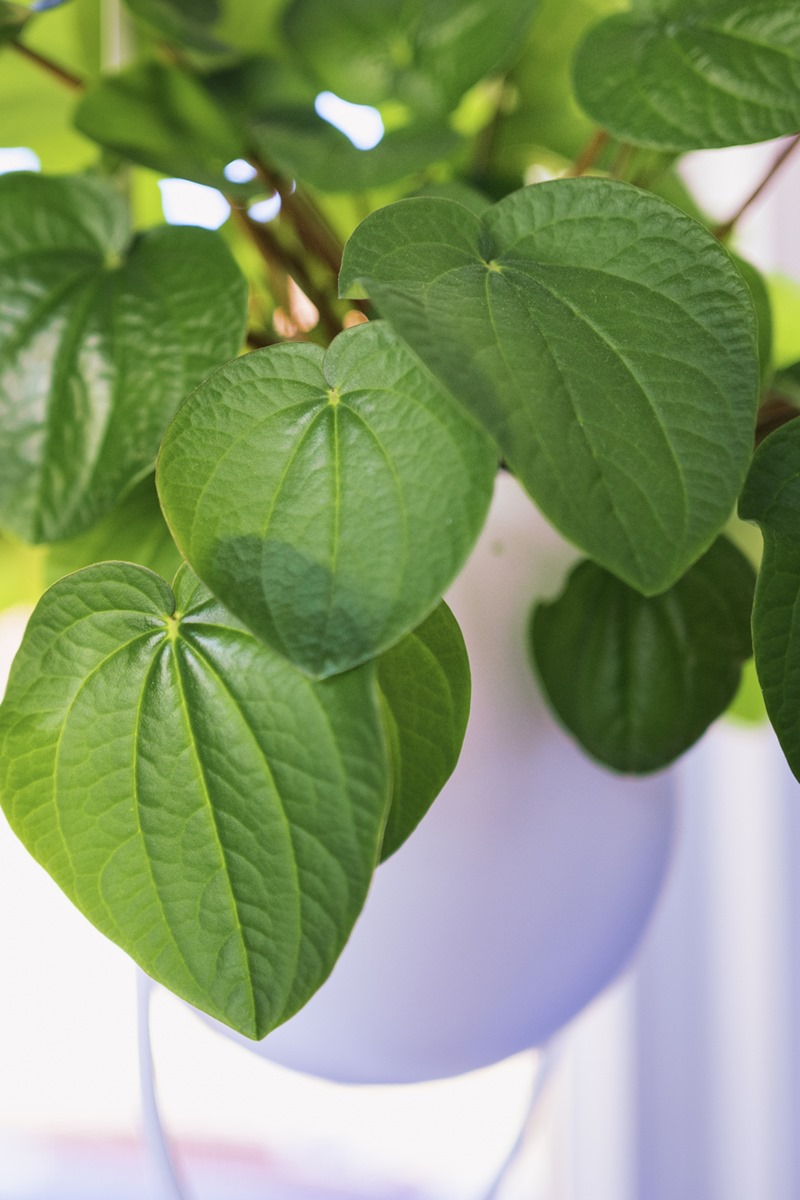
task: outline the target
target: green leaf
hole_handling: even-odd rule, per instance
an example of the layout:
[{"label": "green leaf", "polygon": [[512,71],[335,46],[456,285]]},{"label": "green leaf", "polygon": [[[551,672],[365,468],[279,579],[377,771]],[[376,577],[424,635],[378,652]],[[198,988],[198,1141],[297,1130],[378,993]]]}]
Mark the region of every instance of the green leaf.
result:
[{"label": "green leaf", "polygon": [[563,594],[554,602],[536,606],[531,625],[531,650],[537,672],[555,712],[592,756],[621,772],[645,773],[662,768],[686,751],[729,705],[737,690],[743,664],[751,655],[750,622],[756,574],[747,559],[728,541],[721,537],[678,583],[661,596],[645,598],[593,563],[583,561],[572,573]]},{"label": "green leaf", "polygon": [[385,186],[450,156],[460,144],[460,138],[439,119],[420,120],[387,132],[377,146],[369,150],[357,149],[345,134],[320,117],[314,109],[315,91],[294,69],[273,60],[261,57],[209,75],[205,82],[211,97],[239,125],[243,142],[254,147],[260,156],[283,172],[325,192],[354,192]]},{"label": "green leaf", "polygon": [[179,548],[213,592],[255,632],[304,671],[319,677],[346,670],[389,647],[426,617],[459,570],[481,528],[491,496],[497,460],[490,442],[433,380],[406,346],[384,324],[371,322],[337,336],[327,353],[312,344],[286,344],[247,354],[223,367],[193,393],[165,433],[156,476],[163,509]]},{"label": "green leaf", "polygon": [[183,569],[173,590],[154,573],[128,564],[106,563],[61,580],[39,601],[14,664],[0,718],[0,796],[11,827],[82,912],[154,977],[184,998],[251,1038],[260,1038],[298,1009],[327,977],[362,906],[381,844],[390,780],[372,667],[320,684],[310,682],[246,631]]},{"label": "green leaf", "polygon": [[772,307],[766,283],[760,272],[749,262],[733,255],[733,260],[744,279],[750,293],[756,313],[758,333],[758,350],[760,366],[760,379],[763,387],[771,375],[773,367],[772,360],[773,332]]},{"label": "green leaf", "polygon": [[226,52],[228,48],[211,34],[210,27],[219,19],[221,12],[220,0],[125,0],[126,6],[134,16],[172,43],[191,49],[206,53]]},{"label": "green leaf", "polygon": [[793,773],[800,779],[800,639],[798,617],[800,610],[800,449],[800,422],[795,420],[779,428],[764,441],[756,453],[739,505],[739,515],[760,525],[764,538],[764,554],[758,578],[753,616],[753,638],[756,667],[768,714]]},{"label": "green leaf", "polygon": [[120,199],[98,182],[77,177],[60,179],[17,173],[0,178],[0,289],[5,300],[0,315],[0,523],[27,541],[54,541],[78,535],[108,513],[137,478],[152,470],[161,434],[187,392],[215,367],[240,349],[246,317],[246,284],[220,236],[202,229],[162,227],[143,234],[127,248],[127,216]]},{"label": "green leaf", "polygon": [[443,601],[425,621],[377,660],[378,680],[384,706],[384,720],[393,763],[394,785],[381,854],[382,861],[395,852],[416,828],[449,778],[457,763],[466,729],[470,703],[470,674],[468,657],[459,626]]},{"label": "green leaf", "polygon": [[618,138],[641,145],[677,151],[752,143],[796,132],[800,125],[800,10],[793,0],[722,0],[705,4],[673,2],[658,12],[638,11],[609,17],[591,30],[579,49],[575,62],[575,84],[579,102],[591,117]]},{"label": "green leaf", "polygon": [[173,578],[181,565],[182,559],[170,535],[159,506],[153,475],[148,475],[127,494],[120,505],[90,530],[74,539],[53,544],[47,548],[44,564],[45,587],[66,575],[89,565],[112,560],[131,562],[145,567],[166,578]]},{"label": "green leaf", "polygon": [[647,594],[662,591],[677,580],[718,534],[736,501],[751,455],[758,382],[755,320],[750,296],[727,254],[707,231],[665,202],[624,184],[598,179],[576,179],[535,185],[512,194],[479,217],[447,200],[407,199],[370,215],[347,244],[340,282],[343,294],[360,281],[384,315],[449,389],[491,431],[506,461],[545,514],[563,534],[628,583]]},{"label": "green leaf", "polygon": [[229,162],[245,155],[246,149],[240,132],[209,95],[199,80],[187,70],[155,62],[135,64],[118,74],[103,77],[85,94],[76,111],[75,124],[81,132],[102,146],[126,158],[171,176],[186,178],[206,185],[236,190],[224,180],[224,168]]},{"label": "green leaf", "polygon": [[359,0],[294,0],[285,17],[286,34],[298,57],[318,83],[352,102],[375,105],[391,99],[423,111],[446,111],[454,107],[463,93],[487,73],[507,65],[518,53],[538,0],[386,0],[379,4],[365,4]]}]

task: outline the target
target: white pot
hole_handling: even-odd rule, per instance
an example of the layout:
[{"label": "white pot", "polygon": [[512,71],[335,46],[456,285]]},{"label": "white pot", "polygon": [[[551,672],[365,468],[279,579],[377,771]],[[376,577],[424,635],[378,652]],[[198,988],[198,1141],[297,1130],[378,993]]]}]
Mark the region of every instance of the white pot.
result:
[{"label": "white pot", "polygon": [[674,826],[673,783],[669,773],[641,780],[621,778],[591,763],[556,725],[545,708],[526,657],[526,623],[534,596],[553,596],[576,555],[544,522],[511,477],[501,474],[487,525],[472,558],[447,598],[464,632],[472,666],[473,694],[470,722],[461,759],[452,779],[407,844],[377,872],[365,909],[331,977],[301,1012],[260,1043],[252,1043],[220,1025],[216,1027],[276,1063],[341,1082],[413,1082],[467,1072],[542,1043],[611,982],[630,957],[650,917],[667,869]]}]

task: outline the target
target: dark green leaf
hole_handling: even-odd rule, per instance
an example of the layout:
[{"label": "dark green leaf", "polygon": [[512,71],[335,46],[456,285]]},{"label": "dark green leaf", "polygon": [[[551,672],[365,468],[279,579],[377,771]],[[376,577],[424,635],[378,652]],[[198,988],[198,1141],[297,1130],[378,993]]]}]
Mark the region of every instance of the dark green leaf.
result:
[{"label": "dark green leaf", "polygon": [[753,616],[753,638],[756,667],[768,714],[792,771],[800,779],[800,572],[800,422],[795,420],[779,428],[764,441],[756,453],[739,506],[740,517],[760,525],[764,538],[764,554],[758,578]]},{"label": "dark green leaf", "polygon": [[536,669],[555,712],[591,755],[618,771],[642,773],[660,769],[686,751],[729,705],[737,690],[743,664],[751,655],[750,622],[756,573],[748,561],[728,540],[721,537],[678,583],[661,596],[645,598],[593,563],[584,561],[572,572],[564,592],[555,602],[536,606],[531,627],[531,648]]},{"label": "dark green leaf", "polygon": [[703,4],[673,1],[653,12],[641,11],[611,16],[591,30],[579,50],[574,64],[577,98],[590,116],[617,137],[637,144],[677,151],[751,143],[795,132],[800,128],[800,10],[794,0],[718,0]]},{"label": "dark green leaf", "polygon": [[240,132],[216,104],[196,77],[179,67],[148,61],[135,65],[118,74],[104,77],[85,94],[75,113],[75,126],[89,138],[120,155],[168,175],[190,179],[203,184],[231,189],[224,179],[224,168],[230,161],[244,156],[246,148]]},{"label": "dark green leaf", "polygon": [[422,111],[445,111],[455,106],[462,94],[482,77],[515,57],[536,6],[536,0],[386,0],[382,3],[366,4],[359,0],[294,0],[286,14],[285,29],[295,52],[320,85],[353,102],[376,105],[388,100],[398,100]]},{"label": "dark green leaf", "polygon": [[470,674],[467,654],[458,624],[443,601],[424,622],[378,659],[378,681],[384,703],[384,721],[391,750],[394,778],[392,797],[381,853],[382,862],[395,852],[421,821],[456,766],[466,729],[470,703]]},{"label": "dark green leaf", "polygon": [[220,0],[124,0],[132,14],[169,41],[184,47],[206,53],[226,52],[227,47],[212,35],[209,28],[218,20],[221,11]]},{"label": "dark green leaf", "polygon": [[536,185],[512,194],[478,218],[456,202],[411,198],[374,213],[359,226],[346,248],[340,283],[343,293],[361,281],[382,312],[433,371],[494,436],[506,460],[552,523],[591,556],[645,594],[660,592],[677,580],[718,534],[736,500],[751,456],[758,381],[755,323],[752,302],[727,253],[706,230],[668,204],[627,185],[599,179],[579,179]]},{"label": "dark green leaf", "polygon": [[772,374],[772,346],[773,340],[772,307],[766,284],[761,274],[753,265],[737,256],[733,256],[736,265],[743,277],[750,293],[756,313],[758,330],[758,347],[762,387]]},{"label": "dark green leaf", "polygon": [[223,367],[194,392],[167,430],[158,462],[158,486],[164,512],[179,548],[205,582],[249,627],[302,669],[318,677],[347,669],[387,649],[428,614],[462,565],[481,528],[491,496],[497,458],[490,443],[385,324],[371,322],[339,335],[326,353],[312,344],[286,344],[249,354]]},{"label": "dark green leaf", "polygon": [[48,546],[44,563],[44,586],[48,586],[64,576],[87,566],[111,560],[124,561],[144,566],[166,578],[172,578],[180,567],[182,559],[170,535],[160,509],[153,476],[149,475],[135,486],[118,507],[90,530],[74,539]]},{"label": "dark green leaf", "polygon": [[16,39],[31,15],[29,10],[18,4],[0,0],[0,47],[5,42]]},{"label": "dark green leaf", "polygon": [[246,315],[246,284],[220,236],[202,229],[161,227],[140,236],[128,250],[126,209],[113,193],[93,180],[17,174],[0,177],[0,400],[0,523],[28,541],[54,541],[82,533],[112,509],[136,478],[152,469],[161,434],[187,392],[213,368],[239,351]]},{"label": "dark green leaf", "polygon": [[373,668],[369,667],[322,684],[312,683],[245,630],[183,569],[173,591],[156,574],[127,564],[107,563],[68,577],[46,592],[31,620],[0,711],[0,791],[3,808],[15,833],[85,915],[152,975],[179,995],[250,1037],[260,1038],[299,1008],[326,978],[362,906],[381,844],[390,781]]}]

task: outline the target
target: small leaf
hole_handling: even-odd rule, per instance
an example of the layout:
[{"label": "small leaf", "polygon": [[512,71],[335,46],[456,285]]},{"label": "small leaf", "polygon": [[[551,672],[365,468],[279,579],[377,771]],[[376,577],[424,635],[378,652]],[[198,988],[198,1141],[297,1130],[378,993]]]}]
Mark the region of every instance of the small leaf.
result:
[{"label": "small leaf", "polygon": [[592,29],[580,47],[575,60],[575,82],[578,100],[589,115],[617,138],[641,145],[676,151],[747,144],[796,132],[800,126],[800,10],[793,0],[716,0],[702,4],[673,0],[654,11],[641,10],[613,15]]},{"label": "small leaf", "polygon": [[312,344],[286,344],[254,352],[230,362],[194,392],[165,433],[156,476],[163,509],[178,546],[203,580],[252,630],[306,672],[319,677],[350,668],[388,648],[423,619],[458,572],[481,528],[491,496],[497,458],[489,441],[459,409],[386,325],[371,322],[339,334],[326,354]]},{"label": "small leaf", "polygon": [[67,577],[45,593],[30,622],[0,710],[0,796],[12,829],[82,912],[154,977],[185,999],[251,1038],[260,1038],[298,1009],[327,977],[362,906],[381,844],[390,780],[372,667],[320,684],[312,683],[258,641],[213,600],[185,568],[172,591],[161,578],[142,568],[110,562]]},{"label": "small leaf", "polygon": [[458,624],[443,601],[425,621],[377,660],[378,678],[394,774],[392,797],[381,853],[381,862],[393,854],[412,833],[442,789],[456,766],[466,730],[470,701],[470,672],[466,649]]},{"label": "small leaf", "polygon": [[161,227],[139,236],[128,249],[127,212],[118,197],[97,182],[81,178],[45,178],[28,173],[0,177],[0,287],[5,301],[0,315],[0,524],[31,542],[60,540],[80,534],[110,511],[136,478],[152,469],[162,432],[190,388],[241,347],[246,315],[246,283],[220,236],[202,229]]},{"label": "small leaf", "polygon": [[678,583],[662,595],[646,599],[595,564],[585,561],[572,572],[563,594],[554,603],[537,605],[531,624],[531,648],[536,669],[555,712],[591,755],[618,771],[642,773],[660,769],[685,752],[726,708],[736,693],[743,664],[751,655],[750,624],[755,574],[748,560],[727,540],[721,537]]},{"label": "small leaf", "polygon": [[233,160],[245,156],[246,148],[240,132],[213,100],[197,77],[182,68],[154,62],[137,63],[117,74],[105,76],[86,92],[76,110],[75,125],[84,134],[99,144],[130,160],[166,174],[192,180],[208,186],[232,188],[224,179],[224,167]]},{"label": "small leaf", "polygon": [[718,535],[736,501],[751,455],[758,387],[756,331],[752,300],[725,250],[697,223],[661,200],[628,185],[600,179],[576,179],[536,185],[511,194],[480,217],[451,201],[408,199],[375,212],[360,225],[346,247],[340,282],[342,294],[359,283],[432,371],[495,438],[505,460],[552,523],[593,558],[647,595],[661,591],[676,581]]},{"label": "small leaf", "polygon": [[449,111],[467,89],[491,71],[507,65],[517,54],[538,0],[411,0],[386,0],[379,4],[365,4],[357,0],[293,0],[286,13],[285,32],[299,59],[320,84],[352,102],[375,105],[393,99],[422,111]]},{"label": "small leaf", "polygon": [[800,779],[800,636],[798,632],[798,614],[800,607],[800,422],[792,421],[769,435],[756,452],[739,505],[739,515],[760,525],[764,538],[764,554],[758,578],[753,616],[753,637],[756,668],[768,714],[793,773]]},{"label": "small leaf", "polygon": [[160,509],[153,476],[149,475],[127,494],[120,505],[90,530],[74,539],[53,544],[47,548],[44,564],[44,586],[48,586],[64,576],[87,566],[110,560],[130,562],[143,566],[166,578],[173,578],[181,565],[182,559],[170,535]]}]

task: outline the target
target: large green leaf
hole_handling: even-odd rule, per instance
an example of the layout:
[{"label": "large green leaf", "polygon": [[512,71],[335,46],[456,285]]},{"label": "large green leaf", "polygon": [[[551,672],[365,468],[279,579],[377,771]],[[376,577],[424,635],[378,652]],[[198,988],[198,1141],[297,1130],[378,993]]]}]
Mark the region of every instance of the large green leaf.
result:
[{"label": "large green leaf", "polygon": [[673,0],[669,5],[659,4],[659,10],[612,15],[589,32],[574,61],[577,97],[588,114],[616,136],[636,144],[677,151],[751,143],[792,133],[800,129],[800,7],[792,0],[712,0],[702,3]]},{"label": "large green leaf", "polygon": [[564,591],[556,601],[536,606],[531,626],[531,648],[536,669],[555,712],[591,755],[619,771],[642,773],[660,769],[686,751],[729,705],[737,690],[743,664],[751,655],[750,623],[756,574],[747,559],[727,540],[721,537],[679,582],[661,596],[646,598],[594,564],[584,560],[572,573]]},{"label": "large green leaf", "polygon": [[179,67],[153,62],[136,64],[117,74],[104,77],[86,92],[76,111],[75,124],[81,132],[98,143],[133,161],[170,175],[186,178],[211,186],[231,188],[225,181],[223,171],[228,162],[244,155],[245,147],[241,134],[210,96],[196,77]]},{"label": "large green leaf", "polygon": [[128,236],[125,206],[108,189],[93,180],[17,174],[0,178],[0,431],[0,523],[27,541],[50,541],[78,535],[111,510],[134,480],[152,468],[161,435],[185,394],[213,368],[240,349],[246,317],[246,284],[220,236],[202,229],[164,227],[147,232],[126,248]]},{"label": "large green leaf", "polygon": [[443,601],[424,622],[378,659],[378,681],[383,701],[384,721],[391,750],[394,778],[391,802],[380,859],[385,860],[399,848],[423,818],[456,766],[465,734],[470,704],[470,674],[468,656],[458,624]]},{"label": "large green leaf", "polygon": [[454,403],[386,325],[371,322],[337,336],[327,353],[312,344],[286,344],[254,352],[227,364],[193,393],[165,433],[156,474],[162,505],[177,544],[202,579],[254,631],[306,672],[319,677],[350,668],[389,647],[423,619],[459,570],[479,532],[489,504],[497,459],[490,442]]},{"label": "large green leaf", "polygon": [[327,976],[362,906],[381,844],[390,779],[372,666],[321,684],[311,682],[256,639],[212,599],[185,568],[172,590],[158,575],[128,564],[107,563],[66,578],[45,593],[31,620],[0,711],[0,797],[9,822],[22,841],[84,914],[154,977],[189,1001],[252,1038],[262,1037],[302,1005]]},{"label": "large green leaf", "polygon": [[425,111],[446,110],[454,106],[465,91],[490,71],[508,63],[517,53],[538,0],[388,0],[366,4],[361,0],[294,0],[286,13],[286,33],[298,57],[320,85],[353,102],[375,105],[393,99]]},{"label": "large green leaf", "polygon": [[76,538],[52,544],[47,548],[44,561],[45,587],[66,575],[87,566],[110,560],[131,562],[145,567],[166,578],[173,578],[181,565],[182,559],[170,535],[159,506],[153,475],[149,475],[132,489],[111,513],[91,529]]},{"label": "large green leaf", "polygon": [[727,254],[706,230],[665,202],[624,184],[598,179],[576,179],[536,185],[513,193],[479,218],[457,203],[432,199],[407,199],[374,213],[361,224],[346,247],[340,283],[343,293],[360,281],[403,337],[495,438],[506,460],[550,520],[594,559],[646,594],[662,591],[676,581],[719,533],[735,502],[751,455],[758,383],[755,317],[750,296]]},{"label": "large green leaf", "polygon": [[794,420],[775,431],[762,444],[756,453],[739,506],[740,517],[760,525],[764,538],[764,554],[758,578],[753,616],[753,638],[756,667],[768,714],[793,773],[800,778],[800,586],[800,422]]}]

